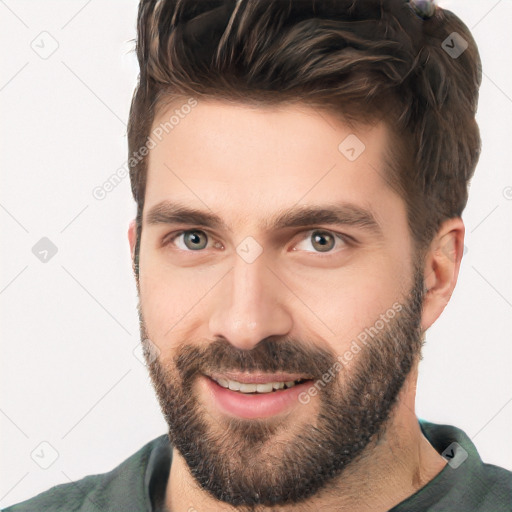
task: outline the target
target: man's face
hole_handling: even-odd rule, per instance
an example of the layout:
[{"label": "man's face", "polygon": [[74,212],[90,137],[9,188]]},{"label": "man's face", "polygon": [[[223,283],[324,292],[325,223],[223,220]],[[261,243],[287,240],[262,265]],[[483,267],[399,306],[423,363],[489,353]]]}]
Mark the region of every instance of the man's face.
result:
[{"label": "man's face", "polygon": [[[420,352],[423,275],[414,257],[404,203],[385,180],[386,127],[381,124],[354,131],[335,118],[305,107],[253,108],[214,101],[201,101],[193,108],[180,109],[179,101],[156,118],[152,129],[169,120],[175,109],[182,111],[172,129],[150,150],[140,251],[139,304],[142,338],[157,351],[147,355],[148,368],[169,428],[170,439],[202,487],[218,499],[237,506],[295,504],[323,488],[383,432],[402,384]],[[247,393],[226,389],[209,378],[229,374],[287,374],[266,379],[274,383],[302,378],[310,382],[265,393]],[[219,223],[206,226],[188,216],[173,221],[172,208],[178,205],[218,217]],[[291,214],[304,209],[340,210],[337,222],[316,211],[309,219]]]}]

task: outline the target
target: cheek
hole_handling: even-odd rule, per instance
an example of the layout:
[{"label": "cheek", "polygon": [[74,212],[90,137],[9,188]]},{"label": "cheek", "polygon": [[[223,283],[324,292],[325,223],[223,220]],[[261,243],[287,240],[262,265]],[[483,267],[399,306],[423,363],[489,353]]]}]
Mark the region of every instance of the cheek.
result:
[{"label": "cheek", "polygon": [[180,338],[191,336],[201,323],[207,322],[207,314],[206,309],[208,302],[208,293],[218,280],[219,276],[192,269],[180,269],[175,267],[171,268],[156,261],[151,264],[150,258],[146,258],[146,265],[141,267],[139,292],[142,311],[148,332],[157,340],[161,340],[167,346]]},{"label": "cheek", "polygon": [[171,271],[159,257],[157,252],[145,238],[143,230],[142,236],[139,263],[139,296],[142,312],[149,337],[155,342],[165,340],[166,346],[174,326],[178,324],[184,313],[180,309],[186,298],[187,288],[179,277],[178,273]]},{"label": "cheek", "polygon": [[[312,275],[303,274],[300,279],[295,278],[293,289],[301,301],[294,301],[295,306],[294,318],[299,328],[310,328],[312,334],[324,336],[335,344],[335,350],[339,353],[343,352],[353,339],[366,328],[371,326],[390,310],[396,302],[403,303],[403,294],[409,284],[405,269],[395,263],[396,259],[379,254],[373,262],[369,257],[363,265],[355,264],[349,268],[338,271],[331,270],[325,274],[319,273]],[[302,322],[307,322],[306,327]]]},{"label": "cheek", "polygon": [[145,272],[140,279],[140,298],[143,315],[150,338],[155,337],[153,341],[165,339],[166,345],[173,331],[178,328],[180,321],[184,316],[183,305],[187,302],[186,297],[186,293],[183,289],[180,282],[176,280],[163,280],[156,275]]}]

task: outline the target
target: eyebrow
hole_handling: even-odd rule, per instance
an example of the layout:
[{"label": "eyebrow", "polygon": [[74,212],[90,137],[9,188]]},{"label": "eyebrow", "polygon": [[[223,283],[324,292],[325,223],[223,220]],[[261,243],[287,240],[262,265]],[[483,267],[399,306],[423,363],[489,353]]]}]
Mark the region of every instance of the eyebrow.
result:
[{"label": "eyebrow", "polygon": [[[350,203],[336,203],[320,205],[293,207],[276,213],[262,223],[259,227],[264,231],[282,230],[286,228],[305,227],[319,224],[346,225],[361,228],[378,236],[382,237],[382,229],[371,211]],[[210,211],[203,211],[178,202],[162,201],[150,209],[146,216],[146,224],[150,225],[163,224],[191,224],[212,229],[228,231],[232,233],[232,229],[216,214]]]}]

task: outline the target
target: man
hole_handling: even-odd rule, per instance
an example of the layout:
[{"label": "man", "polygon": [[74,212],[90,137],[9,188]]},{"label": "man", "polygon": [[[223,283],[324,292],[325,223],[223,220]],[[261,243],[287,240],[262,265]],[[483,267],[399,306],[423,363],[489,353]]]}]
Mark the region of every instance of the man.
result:
[{"label": "man", "polygon": [[415,414],[415,387],[425,332],[441,314],[455,288],[462,255],[464,228],[461,215],[467,201],[467,186],[478,160],[480,141],[475,115],[481,72],[477,47],[467,28],[456,16],[428,2],[276,0],[204,1],[143,0],[139,7],[137,50],[141,73],[130,111],[129,144],[132,188],[139,212],[128,233],[139,297],[141,337],[150,374],[169,429],[110,472],[62,485],[6,510],[16,512],[32,510],[118,511],[487,511],[512,511],[512,473],[482,462],[471,440],[458,428],[419,420]]}]

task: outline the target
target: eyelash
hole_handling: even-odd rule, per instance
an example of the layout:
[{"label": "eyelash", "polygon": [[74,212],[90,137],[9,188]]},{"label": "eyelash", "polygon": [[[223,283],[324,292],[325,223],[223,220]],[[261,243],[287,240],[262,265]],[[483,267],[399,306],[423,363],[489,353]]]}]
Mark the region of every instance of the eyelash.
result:
[{"label": "eyelash", "polygon": [[[337,240],[342,242],[345,246],[355,246],[356,240],[349,236],[341,233],[321,228],[314,228],[308,230],[302,231],[301,234],[311,234],[316,231],[333,235]],[[202,229],[188,229],[172,233],[168,235],[163,239],[162,244],[163,247],[170,245],[180,236],[186,233],[197,232],[201,232],[210,237],[210,234],[206,231]],[[325,253],[315,252],[321,257],[328,257],[341,251],[332,250]],[[192,253],[196,252],[199,253],[204,252],[205,249],[195,251],[187,249],[182,249],[178,248],[179,251]]]}]

